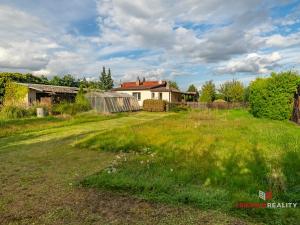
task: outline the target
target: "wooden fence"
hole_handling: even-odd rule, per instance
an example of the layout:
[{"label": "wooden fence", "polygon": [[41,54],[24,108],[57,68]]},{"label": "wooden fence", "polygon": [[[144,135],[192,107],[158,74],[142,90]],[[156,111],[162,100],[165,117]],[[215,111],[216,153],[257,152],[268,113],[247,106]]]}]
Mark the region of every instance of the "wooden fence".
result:
[{"label": "wooden fence", "polygon": [[291,120],[299,124],[300,124],[300,86],[297,91],[297,93],[295,93],[294,100],[293,114],[292,115]]},{"label": "wooden fence", "polygon": [[245,103],[239,103],[221,102],[208,103],[196,102],[186,102],[187,106],[188,106],[195,109],[235,109],[246,108],[247,106],[247,104]]},{"label": "wooden fence", "polygon": [[200,110],[209,109],[237,109],[246,108],[248,107],[247,103],[238,103],[220,102],[211,103],[195,102],[179,102],[177,103],[167,103],[167,110],[172,110],[173,108],[180,107],[189,107],[195,109],[202,109]]}]

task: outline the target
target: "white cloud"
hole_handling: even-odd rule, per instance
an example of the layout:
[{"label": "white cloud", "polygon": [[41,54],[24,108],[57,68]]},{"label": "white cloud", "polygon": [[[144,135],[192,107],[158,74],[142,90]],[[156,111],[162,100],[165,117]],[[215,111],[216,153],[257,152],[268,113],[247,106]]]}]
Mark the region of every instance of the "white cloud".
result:
[{"label": "white cloud", "polygon": [[298,33],[293,33],[289,35],[285,36],[284,36],[280,34],[275,34],[266,38],[266,44],[269,48],[270,47],[284,48],[297,45],[300,45],[300,32],[296,32]]},{"label": "white cloud", "polygon": [[228,74],[241,73],[265,74],[270,72],[278,65],[277,63],[281,58],[280,54],[277,52],[273,52],[275,53],[261,55],[256,53],[252,53],[243,58],[234,59],[230,61],[225,65],[221,66],[217,69],[217,72],[222,73]]},{"label": "white cloud", "polygon": [[[263,44],[264,40],[259,37],[259,33],[269,31],[273,28],[271,25],[271,21],[268,17],[268,10],[277,3],[266,4],[259,11],[256,6],[263,3],[260,1],[227,1],[225,5],[222,0],[212,1],[206,0],[200,2],[195,0],[181,1],[161,1],[157,0],[151,1],[144,0],[136,1],[108,0],[99,0],[97,6],[99,17],[99,26],[102,32],[101,36],[103,40],[113,46],[120,45],[129,48],[138,48],[162,50],[163,54],[176,58],[181,57],[186,61],[199,63],[216,62],[229,59],[236,55],[252,52],[259,49]],[[181,23],[186,23],[192,25],[195,23],[212,24],[217,28],[199,33],[192,29],[184,27]],[[177,25],[179,29],[174,29]]]},{"label": "white cloud", "polygon": [[[111,67],[116,80],[135,80],[137,75],[145,76],[149,79],[160,79],[175,78],[192,74],[199,80],[208,75],[204,73],[213,73],[217,67],[218,73],[263,73],[268,72],[283,62],[288,63],[297,61],[296,47],[299,43],[300,31],[284,36],[276,30],[277,26],[289,26],[297,21],[297,15],[283,17],[285,21],[273,21],[269,14],[273,7],[288,2],[280,0],[271,1],[249,0],[242,1],[200,0],[141,0],[137,1],[109,0],[70,1],[66,0],[56,1],[31,1],[3,0],[6,5],[0,5],[0,70],[25,70],[40,75],[53,75],[70,73],[78,76],[97,77],[103,65]],[[78,29],[73,25],[92,18],[98,23],[99,35],[89,36],[83,36],[78,32],[69,32]],[[142,50],[147,53],[133,56],[129,53],[134,50]],[[286,56],[282,50],[287,48],[291,50],[293,57]],[[265,34],[269,32],[273,32],[269,37]]]}]

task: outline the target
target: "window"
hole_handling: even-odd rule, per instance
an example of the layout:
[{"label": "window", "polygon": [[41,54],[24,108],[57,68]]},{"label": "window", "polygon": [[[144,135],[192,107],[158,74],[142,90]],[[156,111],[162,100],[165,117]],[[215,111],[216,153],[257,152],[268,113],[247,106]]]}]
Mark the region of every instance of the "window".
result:
[{"label": "window", "polygon": [[154,99],[155,99],[155,93],[151,93],[151,98]]},{"label": "window", "polygon": [[159,93],[159,98],[161,101],[163,96],[162,93]]},{"label": "window", "polygon": [[132,94],[139,102],[141,99],[141,93],[139,92],[133,92]]}]

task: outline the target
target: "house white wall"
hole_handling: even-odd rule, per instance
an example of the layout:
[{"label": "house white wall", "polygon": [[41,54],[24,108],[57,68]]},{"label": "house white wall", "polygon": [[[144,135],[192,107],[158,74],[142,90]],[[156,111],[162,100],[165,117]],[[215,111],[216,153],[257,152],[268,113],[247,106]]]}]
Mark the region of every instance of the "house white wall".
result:
[{"label": "house white wall", "polygon": [[[141,98],[138,102],[140,106],[143,106],[143,101],[147,99],[159,99],[159,92],[152,92],[149,90],[141,90],[129,91],[123,90],[121,91],[117,91],[115,92],[122,93],[126,93],[132,95],[134,94],[132,93],[141,93]],[[170,98],[169,97],[170,93],[168,92],[161,92],[162,94],[162,100],[169,101]],[[152,93],[154,93],[154,98],[152,98]]]}]

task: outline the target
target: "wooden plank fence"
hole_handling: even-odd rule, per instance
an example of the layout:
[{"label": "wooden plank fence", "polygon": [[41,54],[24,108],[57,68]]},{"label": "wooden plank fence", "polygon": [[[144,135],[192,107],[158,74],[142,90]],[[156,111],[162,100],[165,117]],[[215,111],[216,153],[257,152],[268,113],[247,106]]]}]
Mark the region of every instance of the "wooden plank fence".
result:
[{"label": "wooden plank fence", "polygon": [[238,103],[220,102],[211,103],[195,102],[179,102],[177,103],[167,103],[167,110],[172,110],[173,108],[182,106],[185,107],[190,107],[190,108],[203,110],[208,109],[237,109],[246,108],[248,107],[247,103]]},{"label": "wooden plank fence", "polygon": [[293,115],[292,113],[292,115],[291,120],[299,124],[300,124],[300,86],[295,94],[294,99]]}]

